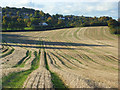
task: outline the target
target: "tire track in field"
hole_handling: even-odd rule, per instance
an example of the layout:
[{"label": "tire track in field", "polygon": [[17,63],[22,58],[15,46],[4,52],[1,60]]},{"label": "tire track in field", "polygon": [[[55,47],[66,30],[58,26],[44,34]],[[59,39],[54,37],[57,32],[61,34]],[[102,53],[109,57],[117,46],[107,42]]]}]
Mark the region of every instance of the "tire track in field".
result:
[{"label": "tire track in field", "polygon": [[50,72],[45,68],[46,66],[45,65],[44,52],[42,48],[40,58],[40,64],[39,68],[31,73],[28,77],[25,83],[24,84],[23,88],[52,88],[53,86],[52,85]]}]

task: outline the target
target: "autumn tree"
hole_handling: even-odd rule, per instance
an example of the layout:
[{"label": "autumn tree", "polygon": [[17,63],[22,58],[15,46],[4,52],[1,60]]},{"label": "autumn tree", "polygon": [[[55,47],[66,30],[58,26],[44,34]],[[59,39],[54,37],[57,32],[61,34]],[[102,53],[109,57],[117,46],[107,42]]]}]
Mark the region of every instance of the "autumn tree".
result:
[{"label": "autumn tree", "polygon": [[8,24],[8,20],[7,16],[3,16],[2,27],[6,30],[7,30]]},{"label": "autumn tree", "polygon": [[114,27],[118,26],[118,22],[116,20],[112,19],[108,21],[108,25],[110,28],[114,28]]},{"label": "autumn tree", "polygon": [[17,21],[19,25],[18,24],[18,29],[24,29],[25,25],[25,23],[23,19],[19,18],[18,17]]},{"label": "autumn tree", "polygon": [[2,25],[2,29],[3,27],[6,31],[8,26],[8,25],[6,20],[3,20]]},{"label": "autumn tree", "polygon": [[35,18],[39,18],[40,14],[39,15],[39,10],[36,10],[34,16],[35,14]]},{"label": "autumn tree", "polygon": [[31,27],[32,23],[31,25],[31,21],[28,21],[27,24],[28,27]]},{"label": "autumn tree", "polygon": [[39,12],[40,16],[44,16],[46,14],[42,11]]},{"label": "autumn tree", "polygon": [[65,25],[65,21],[61,19],[58,19],[58,24],[57,22],[58,26],[60,26],[64,27]]},{"label": "autumn tree", "polygon": [[20,11],[17,11],[17,16],[21,15],[20,14]]},{"label": "autumn tree", "polygon": [[48,17],[47,20],[48,25],[51,26],[52,26],[53,20],[53,18],[52,17]]}]

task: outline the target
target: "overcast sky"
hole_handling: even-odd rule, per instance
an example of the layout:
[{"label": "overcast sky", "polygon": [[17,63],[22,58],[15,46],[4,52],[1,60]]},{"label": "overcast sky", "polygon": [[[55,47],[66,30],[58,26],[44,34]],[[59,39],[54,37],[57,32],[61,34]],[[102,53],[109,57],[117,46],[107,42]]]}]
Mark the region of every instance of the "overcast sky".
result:
[{"label": "overcast sky", "polygon": [[14,7],[22,7],[33,8],[38,10],[42,10],[46,13],[55,14],[72,15],[70,14],[75,15],[77,15],[82,16],[80,15],[89,16],[93,16],[91,17],[95,16],[99,17],[100,16],[109,16],[115,19],[119,18],[118,17],[118,1],[120,0],[90,0],[92,1],[86,0],[0,0],[0,6],[5,7],[5,6]]}]

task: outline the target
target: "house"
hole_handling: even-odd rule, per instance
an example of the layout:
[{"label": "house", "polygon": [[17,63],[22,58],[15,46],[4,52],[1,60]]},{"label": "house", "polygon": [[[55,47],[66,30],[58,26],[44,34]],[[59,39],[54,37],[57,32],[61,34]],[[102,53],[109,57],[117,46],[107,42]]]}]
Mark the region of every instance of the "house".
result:
[{"label": "house", "polygon": [[57,18],[59,19],[66,20],[64,19],[66,18],[62,17]]},{"label": "house", "polygon": [[40,26],[48,26],[48,24],[44,22],[45,23],[39,23]]},{"label": "house", "polygon": [[73,20],[73,17],[68,17],[68,20]]},{"label": "house", "polygon": [[45,23],[42,23],[43,26],[47,26],[49,24]]}]

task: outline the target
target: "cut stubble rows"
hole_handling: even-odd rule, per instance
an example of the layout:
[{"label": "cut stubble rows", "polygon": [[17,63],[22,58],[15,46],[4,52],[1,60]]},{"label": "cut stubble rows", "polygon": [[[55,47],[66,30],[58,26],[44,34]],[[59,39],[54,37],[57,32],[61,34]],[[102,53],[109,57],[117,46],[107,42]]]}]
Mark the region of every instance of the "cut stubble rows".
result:
[{"label": "cut stubble rows", "polygon": [[[22,88],[117,88],[118,86],[118,50],[117,52],[118,46],[118,40],[117,36],[110,34],[109,29],[108,27],[91,27],[75,28],[71,28],[55,30],[46,31],[28,32],[6,32],[2,33],[3,38],[3,42],[1,45],[2,54],[0,54],[0,56],[2,63],[3,71],[2,69],[3,75],[3,87],[8,87],[15,88],[13,87]],[[19,78],[23,76],[23,77],[20,81]],[[15,80],[14,75],[17,75]],[[16,83],[17,79],[19,81]],[[11,81],[7,80],[10,79]]]}]

